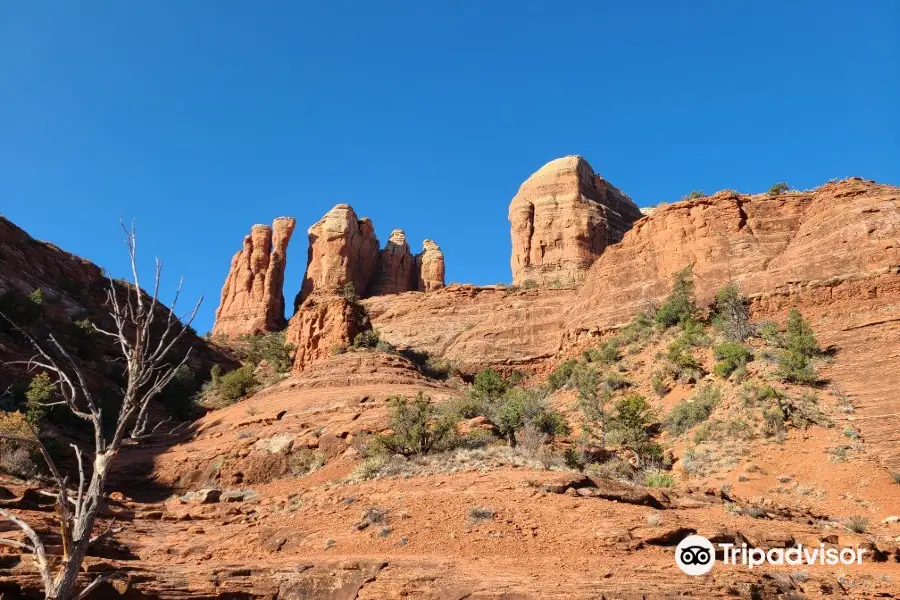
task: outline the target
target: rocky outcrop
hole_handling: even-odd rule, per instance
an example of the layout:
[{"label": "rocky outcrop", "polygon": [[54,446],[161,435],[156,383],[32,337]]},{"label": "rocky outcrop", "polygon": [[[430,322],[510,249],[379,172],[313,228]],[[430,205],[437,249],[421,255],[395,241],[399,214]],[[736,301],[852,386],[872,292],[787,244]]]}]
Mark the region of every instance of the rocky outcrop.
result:
[{"label": "rocky outcrop", "polygon": [[287,259],[287,247],[295,226],[295,219],[287,217],[276,218],[271,227],[259,224],[253,226],[250,234],[245,237],[242,250],[234,255],[229,272],[222,290],[221,300],[217,312],[212,335],[227,338],[236,338],[243,335],[282,329],[285,321],[285,303],[283,293],[284,277]]},{"label": "rocky outcrop", "polygon": [[900,263],[900,189],[856,178],[827,184],[809,192],[793,192],[775,196],[743,195],[728,191],[658,207],[652,216],[637,223],[621,242],[607,249],[592,267],[568,315],[571,333],[622,324],[645,307],[647,302],[659,302],[668,294],[674,273],[691,264],[699,303],[710,303],[717,289],[732,279],[739,284],[743,292],[749,296],[780,292],[825,281],[864,276]]},{"label": "rocky outcrop", "polygon": [[285,341],[296,349],[292,371],[300,373],[319,360],[329,357],[341,347],[345,349],[352,344],[357,334],[372,328],[365,310],[359,303],[348,300],[341,294],[318,290],[309,296],[290,320],[286,332]]},{"label": "rocky outcrop", "polygon": [[421,292],[430,292],[443,288],[445,284],[445,270],[444,255],[440,248],[434,241],[426,239],[423,243],[423,251],[416,256],[417,290]]},{"label": "rocky outcrop", "polygon": [[352,207],[346,204],[338,204],[308,230],[309,244],[307,268],[300,292],[295,300],[295,309],[315,291],[334,291],[352,281],[359,296],[366,295],[379,264],[379,244],[371,219],[358,217]]},{"label": "rocky outcrop", "polygon": [[524,182],[509,206],[509,219],[511,224],[512,254],[511,264],[514,284],[521,284],[529,280],[539,283],[559,282],[565,284],[576,283],[583,280],[588,269],[610,244],[618,242],[635,221],[643,216],[631,199],[594,172],[588,162],[579,156],[568,156],[547,163]]},{"label": "rocky outcrop", "polygon": [[404,230],[394,229],[391,234],[385,248],[381,250],[379,257],[379,268],[369,295],[374,296],[400,293],[417,289],[416,259],[411,255]]}]

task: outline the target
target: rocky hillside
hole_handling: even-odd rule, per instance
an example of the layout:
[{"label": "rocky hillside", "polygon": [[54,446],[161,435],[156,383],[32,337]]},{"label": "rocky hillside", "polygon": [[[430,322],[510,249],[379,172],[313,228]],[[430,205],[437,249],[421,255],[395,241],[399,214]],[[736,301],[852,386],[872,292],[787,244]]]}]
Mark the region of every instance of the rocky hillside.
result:
[{"label": "rocky hillside", "polygon": [[[102,525],[125,523],[123,532],[91,551],[85,572],[111,574],[97,596],[136,598],[347,599],[441,598],[520,599],[733,597],[749,600],[900,597],[900,447],[897,390],[900,385],[900,188],[852,178],[809,190],[750,195],[728,191],[641,211],[578,156],[551,161],[526,181],[510,203],[513,286],[444,285],[443,255],[433,242],[415,257],[398,229],[382,249],[371,222],[340,204],[310,227],[306,273],[294,315],[286,320],[283,282],[294,219],[255,226],[234,258],[217,315],[215,334],[241,348],[246,365],[213,379],[222,401],[178,437],[124,450]],[[803,546],[865,549],[868,558],[859,566],[744,567],[718,564],[704,577],[685,576],[674,563],[675,545],[694,532],[713,540],[769,550]],[[0,475],[0,502],[50,534],[55,517],[38,499],[40,483]],[[11,547],[0,549],[0,594],[35,598],[40,583],[27,557]],[[38,243],[46,260],[41,281],[53,281],[78,260],[24,236],[17,252]],[[49,307],[71,321],[68,296]],[[40,284],[23,278],[17,288],[26,295]]]},{"label": "rocky hillside", "polygon": [[[53,333],[74,352],[100,396],[112,398],[120,380],[120,370],[115,361],[119,351],[108,340],[94,332],[91,323],[107,329],[113,329],[112,320],[105,305],[109,280],[99,266],[48,243],[37,240],[8,220],[0,216],[0,309],[20,325],[39,337]],[[24,365],[10,363],[30,358],[34,353],[27,341],[4,321],[0,321],[0,393],[12,384],[10,395],[19,392],[33,375],[26,372]],[[235,363],[223,350],[208,343],[190,331],[177,348],[179,356],[192,347],[192,354],[188,366],[192,374],[189,386],[197,389],[208,376],[212,364],[219,364],[230,369]],[[157,322],[164,323],[166,306],[159,306],[160,317]]]}]

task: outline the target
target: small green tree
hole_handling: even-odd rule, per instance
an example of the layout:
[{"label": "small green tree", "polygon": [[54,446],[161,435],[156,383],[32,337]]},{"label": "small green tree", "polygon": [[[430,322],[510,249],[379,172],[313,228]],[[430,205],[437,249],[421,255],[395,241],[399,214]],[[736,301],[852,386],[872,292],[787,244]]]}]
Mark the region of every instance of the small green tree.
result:
[{"label": "small green tree", "polygon": [[784,338],[784,347],[788,350],[810,358],[820,355],[821,351],[810,324],[806,321],[798,309],[795,307],[789,311],[787,327]]},{"label": "small green tree", "polygon": [[599,440],[600,447],[604,448],[606,444],[606,406],[613,395],[608,388],[600,389],[598,372],[590,365],[585,365],[576,372],[574,379],[578,394],[578,404],[582,417],[582,430],[586,436],[591,436]]},{"label": "small green tree", "polygon": [[567,433],[568,429],[561,415],[547,406],[545,397],[541,391],[536,389],[510,388],[505,392],[500,400],[492,409],[490,418],[497,428],[500,435],[506,438],[511,447],[516,447],[517,443],[516,432],[530,424],[534,426],[543,433],[550,435],[563,434]]},{"label": "small green tree", "polygon": [[689,194],[682,196],[681,200],[683,201],[705,197],[706,195],[703,190],[692,190]]},{"label": "small green tree", "polygon": [[658,416],[645,397],[638,394],[632,394],[618,400],[615,404],[609,423],[610,430],[622,446],[633,451],[639,463],[643,463],[647,460],[662,458],[662,449],[659,445],[652,441],[648,430]]},{"label": "small green tree", "polygon": [[772,197],[780,195],[785,193],[789,191],[789,185],[785,182],[778,182],[771,187],[767,192],[767,196]]},{"label": "small green tree", "polygon": [[715,365],[714,372],[721,377],[726,378],[739,368],[746,365],[753,357],[752,353],[747,347],[740,343],[734,342],[724,342],[715,346],[714,353],[714,357],[721,362]]},{"label": "small green tree", "polygon": [[741,294],[737,285],[732,282],[717,291],[715,302],[715,312],[714,323],[722,332],[726,340],[733,342],[741,342],[750,336],[752,332],[747,305],[749,300]]},{"label": "small green tree", "polygon": [[25,418],[34,430],[39,430],[41,423],[45,417],[47,412],[47,405],[51,403],[54,393],[54,385],[47,373],[39,373],[33,377],[25,394],[26,400],[26,407]]},{"label": "small green tree", "polygon": [[692,266],[689,265],[676,274],[670,294],[656,312],[655,321],[663,326],[668,327],[691,320],[697,312],[694,296],[694,286],[692,272]]},{"label": "small green tree", "polygon": [[498,372],[488,367],[476,374],[471,391],[472,395],[479,400],[486,403],[491,403],[500,399],[509,388],[508,384]]},{"label": "small green tree", "polygon": [[433,451],[445,448],[452,439],[455,429],[454,423],[448,417],[439,415],[432,404],[430,398],[419,391],[411,402],[406,396],[400,395],[389,398],[390,415],[389,424],[392,434],[378,436],[377,443],[392,453],[406,456],[423,455]]}]

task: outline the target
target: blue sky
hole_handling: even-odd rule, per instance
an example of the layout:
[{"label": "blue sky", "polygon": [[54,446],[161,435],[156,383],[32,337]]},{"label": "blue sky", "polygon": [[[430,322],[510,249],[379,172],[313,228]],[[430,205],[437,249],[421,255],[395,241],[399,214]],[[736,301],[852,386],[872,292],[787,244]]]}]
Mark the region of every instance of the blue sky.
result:
[{"label": "blue sky", "polygon": [[170,285],[183,274],[188,295],[207,294],[197,330],[209,329],[230,259],[252,224],[288,214],[299,219],[289,258],[285,297],[294,297],[305,268],[305,229],[336,203],[346,202],[373,219],[382,244],[393,228],[405,228],[415,252],[425,237],[436,239],[446,253],[448,281],[487,283],[510,280],[507,205],[522,181],[545,162],[566,154],[583,154],[596,170],[644,206],[675,200],[692,189],[759,192],[782,179],[801,189],[851,175],[900,184],[900,1],[602,2],[562,5],[557,2],[274,2],[193,1],[127,2],[72,1],[0,3],[0,211],[34,235],[125,274],[117,219],[137,219],[143,258],[163,257]]}]

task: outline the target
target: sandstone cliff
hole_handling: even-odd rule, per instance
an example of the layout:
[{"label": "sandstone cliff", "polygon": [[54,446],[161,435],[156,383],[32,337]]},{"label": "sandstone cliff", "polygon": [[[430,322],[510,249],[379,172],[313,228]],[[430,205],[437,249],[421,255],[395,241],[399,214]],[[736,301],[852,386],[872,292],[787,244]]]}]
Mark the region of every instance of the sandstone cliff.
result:
[{"label": "sandstone cliff", "polygon": [[249,235],[245,237],[242,250],[235,254],[222,291],[220,304],[216,312],[215,323],[212,331],[213,335],[228,338],[236,338],[242,335],[282,329],[285,323],[285,305],[283,293],[284,277],[287,259],[287,247],[295,226],[295,219],[287,217],[276,218],[271,227],[264,225],[254,225]]},{"label": "sandstone cliff", "polygon": [[556,281],[566,284],[582,281],[588,268],[609,245],[620,241],[623,235],[642,214],[630,198],[594,172],[590,165],[581,156],[568,156],[547,163],[524,182],[508,208],[513,249],[511,263],[514,285],[530,280],[540,283]]}]

